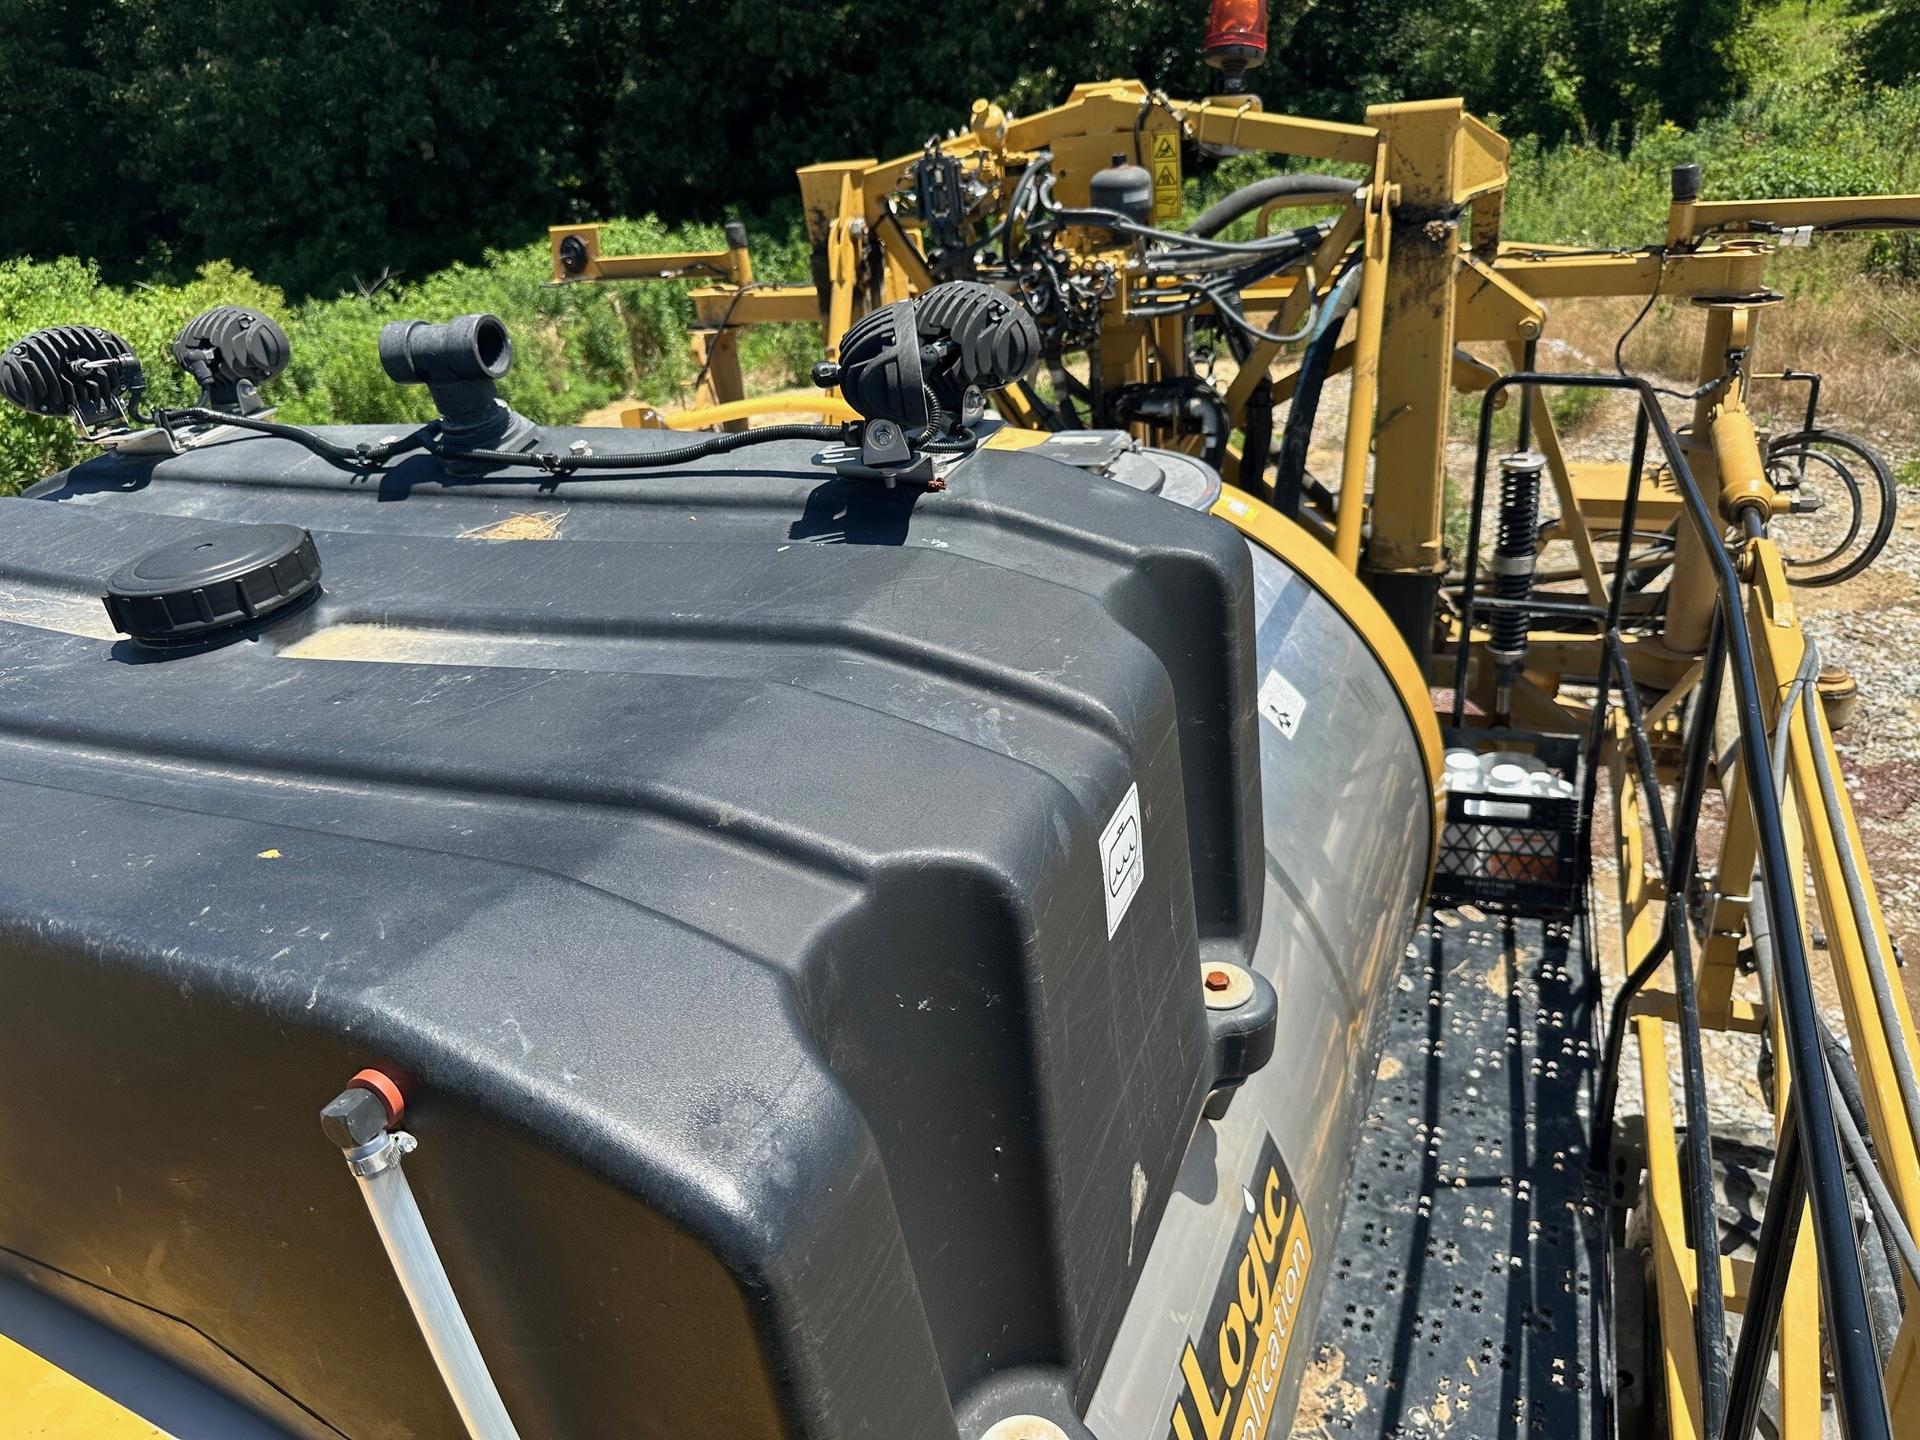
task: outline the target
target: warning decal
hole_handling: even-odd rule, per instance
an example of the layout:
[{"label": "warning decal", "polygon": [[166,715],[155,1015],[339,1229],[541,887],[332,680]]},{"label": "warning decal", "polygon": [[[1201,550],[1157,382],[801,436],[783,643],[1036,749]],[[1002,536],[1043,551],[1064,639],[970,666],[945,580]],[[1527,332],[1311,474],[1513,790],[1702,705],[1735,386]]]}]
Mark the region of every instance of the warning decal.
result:
[{"label": "warning decal", "polygon": [[1260,715],[1289,739],[1294,735],[1306,707],[1305,697],[1276,669],[1269,670],[1258,691],[1257,706]]},{"label": "warning decal", "polygon": [[1180,1361],[1181,1386],[1169,1418],[1168,1440],[1266,1440],[1311,1266],[1311,1246],[1290,1178],[1270,1136],[1264,1138],[1250,1186],[1240,1194],[1245,1207],[1212,1307],[1197,1338],[1185,1345]]},{"label": "warning decal", "polygon": [[1137,783],[1131,786],[1101,834],[1100,847],[1108,936],[1112,938],[1144,879],[1144,855]]},{"label": "warning decal", "polygon": [[1154,214],[1158,221],[1176,220],[1182,211],[1182,180],[1179,132],[1173,129],[1162,129],[1148,132],[1149,148],[1146,163],[1153,180]]}]

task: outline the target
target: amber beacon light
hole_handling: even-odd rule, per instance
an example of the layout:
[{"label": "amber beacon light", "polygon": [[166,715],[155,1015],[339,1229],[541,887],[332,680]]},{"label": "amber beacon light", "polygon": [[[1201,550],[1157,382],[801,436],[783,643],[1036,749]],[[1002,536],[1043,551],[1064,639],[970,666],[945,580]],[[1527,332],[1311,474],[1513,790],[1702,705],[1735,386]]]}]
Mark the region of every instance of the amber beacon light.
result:
[{"label": "amber beacon light", "polygon": [[1212,0],[1208,27],[1203,52],[1205,62],[1222,73],[1224,89],[1230,93],[1244,90],[1246,73],[1262,65],[1266,57],[1268,23],[1267,0]]}]

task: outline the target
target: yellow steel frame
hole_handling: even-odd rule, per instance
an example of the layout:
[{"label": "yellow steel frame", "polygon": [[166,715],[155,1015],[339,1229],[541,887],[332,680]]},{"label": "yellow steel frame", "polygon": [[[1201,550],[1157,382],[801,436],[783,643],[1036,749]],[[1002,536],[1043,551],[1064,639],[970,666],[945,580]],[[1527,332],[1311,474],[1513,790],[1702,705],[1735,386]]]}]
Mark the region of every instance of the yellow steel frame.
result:
[{"label": "yellow steel frame", "polygon": [[[1751,347],[1775,232],[1802,226],[1920,220],[1920,196],[1674,202],[1661,247],[1613,252],[1501,240],[1508,145],[1456,99],[1372,107],[1360,126],[1266,114],[1255,100],[1176,101],[1118,80],[1077,87],[1060,106],[1017,120],[984,100],[943,151],[974,164],[1000,195],[1043,148],[1052,154],[1060,199],[1084,204],[1088,173],[1136,144],[1163,155],[1166,137],[1360,167],[1364,182],[1301,279],[1267,282],[1242,296],[1249,314],[1293,325],[1350,253],[1362,264],[1356,311],[1334,364],[1353,373],[1336,505],[1292,525],[1253,497],[1230,450],[1222,517],[1283,554],[1313,553],[1323,590],[1346,593],[1330,576],[1356,576],[1375,592],[1425,595],[1428,609],[1395,617],[1420,654],[1445,570],[1446,422],[1452,391],[1484,389],[1493,373],[1458,349],[1469,341],[1502,345],[1516,367],[1548,328],[1552,303],[1585,297],[1660,297],[1703,304],[1699,391],[1687,464],[1730,521],[1741,506],[1776,507],[1747,403],[1744,357]],[[601,257],[591,238],[592,279],[661,272],[698,261],[729,271],[694,297],[716,357],[742,324],[816,317],[830,354],[858,314],[931,284],[922,252],[888,203],[920,155],[809,166],[799,174],[811,237],[826,259],[827,288],[754,286],[744,255]],[[1814,791],[1816,752],[1838,769],[1827,724],[1789,725],[1789,840],[1812,883],[1879,1154],[1907,1224],[1920,1233],[1920,1148],[1899,1104],[1888,1033],[1872,1003],[1869,951],[1846,902],[1839,856],[1866,864],[1851,812],[1836,831]],[[1700,1378],[1692,1346],[1695,1269],[1686,1238],[1668,1061],[1673,995],[1643,994],[1632,1013],[1648,1127],[1649,1214],[1674,1438],[1700,1435]],[[1697,534],[1667,479],[1656,472],[1641,487],[1637,526],[1679,527],[1663,633],[1626,637],[1654,733],[1672,733],[1680,701],[1700,679],[1715,591],[1707,553],[1722,537]],[[1587,599],[1599,603],[1608,591],[1595,537],[1619,530],[1627,483],[1625,466],[1568,463],[1543,396],[1530,396],[1530,421],[1559,498],[1560,528]],[[1625,721],[1615,714],[1603,726],[1616,822],[1624,961],[1632,969],[1655,943],[1666,897],[1647,857],[1637,770],[1625,761]],[[1785,1438],[1811,1440],[1820,1424],[1819,1310],[1812,1244],[1802,1235],[1779,1329]],[[1764,538],[1744,550],[1746,624],[1776,708],[1806,650],[1776,550]],[[1588,720],[1582,701],[1561,694],[1561,677],[1599,673],[1598,643],[1589,631],[1535,630],[1514,721],[1571,730]],[[1710,914],[1696,973],[1705,1025],[1749,1033],[1778,1030],[1778,1017],[1734,994],[1734,958],[1747,922],[1745,897],[1725,896]],[[1177,334],[1129,312],[1129,280],[1103,313],[1099,361],[1112,384],[1164,378],[1190,364]],[[1884,1377],[1899,1434],[1920,1435],[1920,1296],[1909,1287],[1907,1320]],[[1258,344],[1224,394],[1237,421],[1264,377],[1286,399],[1297,372],[1276,344]],[[1737,766],[1730,766],[1722,875],[1750,870],[1756,841]],[[744,413],[737,366],[713,364],[709,419],[737,422]],[[1748,1267],[1728,1262],[1721,1277],[1729,1309],[1745,1305]],[[1103,235],[1086,235],[1083,253],[1126,262]],[[1454,622],[1441,640],[1475,648],[1485,636]],[[1920,1049],[1903,1002],[1895,1026],[1911,1054]],[[1366,606],[1368,632],[1386,632],[1385,611]],[[1891,953],[1875,901],[1871,915],[1881,954]],[[1779,1074],[1772,1099],[1780,1114],[1790,1077]],[[1479,697],[1490,683],[1476,666],[1469,683]],[[560,239],[592,227],[555,230],[556,279]]]},{"label": "yellow steel frame", "polygon": [[[1673,300],[1757,293],[1773,244],[1751,232],[1861,218],[1908,220],[1920,215],[1920,197],[1691,202],[1673,206],[1663,251],[1600,253],[1575,247],[1513,244],[1501,240],[1508,143],[1454,99],[1376,106],[1358,126],[1266,113],[1255,98],[1173,101],[1130,80],[1080,85],[1058,106],[1016,119],[986,100],[975,102],[967,127],[939,144],[943,152],[972,163],[1000,196],[1042,149],[1052,154],[1060,199],[1084,204],[1090,171],[1139,146],[1144,153],[1180,135],[1196,143],[1362,167],[1366,183],[1309,272],[1324,287],[1342,255],[1357,247],[1364,263],[1356,316],[1335,366],[1353,371],[1337,513],[1320,517],[1343,565],[1366,572],[1374,586],[1444,574],[1444,448],[1448,396],[1463,387],[1457,344],[1491,340],[1518,349],[1543,334],[1549,302],[1579,297],[1663,295]],[[744,249],[677,255],[605,256],[595,226],[558,226],[551,232],[556,280],[714,277],[693,292],[705,383],[696,405],[724,405],[744,399],[735,332],[750,325],[808,320],[820,322],[829,357],[849,325],[872,305],[902,298],[933,283],[908,221],[897,218],[888,204],[921,157],[916,154],[811,165],[797,172],[810,236],[825,261],[826,287],[756,283]],[[1590,506],[1598,530],[1623,482],[1621,467],[1568,465],[1543,405],[1534,411],[1589,593],[1598,591],[1599,573],[1581,518]],[[1102,316],[1101,363],[1113,384],[1159,379],[1185,370],[1186,354],[1129,312],[1125,284]],[[1247,308],[1292,324],[1314,291],[1285,280],[1248,291]],[[1226,391],[1227,407],[1238,422],[1259,379],[1280,362],[1279,346],[1262,344]],[[1681,655],[1698,653],[1702,565],[1678,567],[1695,588],[1667,639]],[[587,269],[570,277],[560,265],[560,243],[571,235],[588,243]],[[1658,524],[1678,514],[1672,497],[1655,494],[1647,520]],[[1033,422],[1015,394],[998,402],[1014,423]],[[1282,363],[1274,377],[1277,395],[1289,393],[1293,370]],[[1708,346],[1723,361],[1728,337],[1709,326]],[[1225,476],[1239,483],[1238,458],[1230,451]],[[1100,254],[1103,237],[1086,236],[1085,253]]]},{"label": "yellow steel frame", "polygon": [[[1849,849],[1868,887],[1869,913],[1885,954],[1891,953],[1849,800],[1841,788],[1842,827],[1831,826],[1817,789],[1816,746],[1837,774],[1840,765],[1824,715],[1810,731],[1799,715],[1778,713],[1806,650],[1777,550],[1769,539],[1750,540],[1744,556],[1746,616],[1763,687],[1776,707],[1772,723],[1788,725],[1787,838],[1812,885],[1876,1148],[1899,1209],[1910,1229],[1920,1227],[1920,1148],[1901,1108],[1891,1046],[1902,1039],[1909,1054],[1920,1053],[1911,1015],[1894,976],[1897,1038],[1881,1024],[1873,999],[1868,954],[1845,893],[1839,851]],[[1673,1438],[1700,1436],[1700,1379],[1691,1345],[1695,1267],[1686,1243],[1676,1131],[1680,1116],[1670,1093],[1667,1031],[1675,1016],[1672,995],[1651,990],[1638,997],[1633,1008],[1647,1126],[1647,1167],[1658,1308],[1669,1343],[1664,1348]],[[1650,866],[1642,822],[1644,800],[1628,756],[1625,720],[1615,715],[1610,728],[1610,762],[1626,966],[1636,967],[1653,945],[1666,895]],[[1781,1436],[1809,1440],[1821,1433],[1818,1284],[1808,1223],[1804,1220],[1780,1325]],[[1778,1015],[1733,996],[1736,948],[1747,908],[1744,895],[1714,911],[1698,964],[1703,1023],[1713,1029],[1772,1032],[1777,1066],[1771,1104],[1784,1117],[1790,1082]],[[1908,1314],[1884,1377],[1897,1435],[1920,1434],[1920,1293],[1906,1280]],[[1720,765],[1729,818],[1720,856],[1722,876],[1750,874],[1755,853],[1753,819],[1733,756]],[[1744,1265],[1723,1265],[1727,1307],[1741,1310],[1748,1292]]]},{"label": "yellow steel frame", "polygon": [[38,1354],[0,1334],[0,1436],[7,1440],[169,1440],[167,1432]]}]

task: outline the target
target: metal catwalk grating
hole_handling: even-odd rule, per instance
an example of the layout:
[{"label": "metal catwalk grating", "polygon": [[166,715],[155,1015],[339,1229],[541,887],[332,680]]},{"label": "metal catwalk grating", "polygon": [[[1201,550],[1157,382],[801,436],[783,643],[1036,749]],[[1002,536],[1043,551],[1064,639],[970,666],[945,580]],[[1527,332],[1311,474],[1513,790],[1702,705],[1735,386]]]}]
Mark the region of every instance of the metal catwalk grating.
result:
[{"label": "metal catwalk grating", "polygon": [[1300,1437],[1426,1440],[1541,1436],[1561,1440],[1604,1435],[1612,1368],[1604,1321],[1606,1192],[1585,1165],[1598,1044],[1583,921],[1546,922],[1441,910],[1423,924],[1403,963],[1371,1108],[1366,1119],[1293,1434]]}]

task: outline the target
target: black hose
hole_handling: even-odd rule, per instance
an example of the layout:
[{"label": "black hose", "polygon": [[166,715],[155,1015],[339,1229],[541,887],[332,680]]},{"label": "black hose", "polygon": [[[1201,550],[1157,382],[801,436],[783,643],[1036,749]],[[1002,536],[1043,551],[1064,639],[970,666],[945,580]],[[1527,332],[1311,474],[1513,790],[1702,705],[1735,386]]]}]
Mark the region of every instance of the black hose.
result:
[{"label": "black hose", "polygon": [[[420,448],[443,460],[485,465],[535,467],[551,473],[569,473],[579,470],[623,470],[657,468],[682,464],[756,444],[785,440],[837,441],[845,438],[842,425],[790,423],[737,432],[723,432],[686,445],[651,452],[592,455],[452,449],[437,444],[426,427],[393,441],[349,447],[337,445],[309,429],[198,407],[158,410],[152,418],[166,429],[179,422],[220,425],[291,441],[333,464],[350,469],[377,468],[396,455]],[[934,405],[930,434],[946,419]]]},{"label": "black hose", "polygon": [[334,444],[308,429],[200,407],[157,410],[152,418],[168,432],[175,423],[219,425],[287,440],[297,444],[331,463],[346,468],[361,469],[378,466],[393,455],[429,444],[423,430],[393,442],[346,447]]},{"label": "black hose", "polygon": [[1004,236],[1010,236],[1012,228],[1021,218],[1020,212],[1027,193],[1036,185],[1042,175],[1050,170],[1051,153],[1043,150],[1039,152],[1023,171],[1013,186],[1001,217],[987,233],[983,243],[990,244]]},{"label": "black hose", "polygon": [[506,466],[533,466],[552,473],[568,474],[581,470],[626,470],[659,468],[683,464],[757,444],[786,440],[835,441],[843,439],[843,428],[838,425],[790,423],[737,432],[722,432],[693,443],[650,452],[600,455],[451,450],[428,444],[428,450],[438,458],[466,463]]},{"label": "black hose", "polygon": [[1186,232],[1170,231],[1139,223],[1121,212],[1096,207],[1064,207],[1053,199],[1054,180],[1050,178],[1041,185],[1037,204],[1056,225],[1098,228],[1152,243],[1174,247],[1174,254],[1200,253],[1265,257],[1283,251],[1298,251],[1310,248],[1318,240],[1318,227],[1304,227],[1299,231],[1289,231],[1248,242],[1223,241]]},{"label": "black hose", "polygon": [[1351,280],[1358,275],[1350,260],[1348,269],[1336,280],[1302,356],[1276,462],[1273,490],[1275,507],[1290,518],[1298,518],[1310,442],[1324,383],[1330,371],[1332,357],[1338,346],[1342,319],[1357,298],[1358,285]]},{"label": "black hose", "polygon": [[1297,195],[1331,193],[1348,198],[1360,188],[1358,181],[1320,174],[1283,174],[1263,178],[1232,192],[1201,213],[1188,228],[1188,234],[1209,239],[1237,219],[1274,199]]}]

